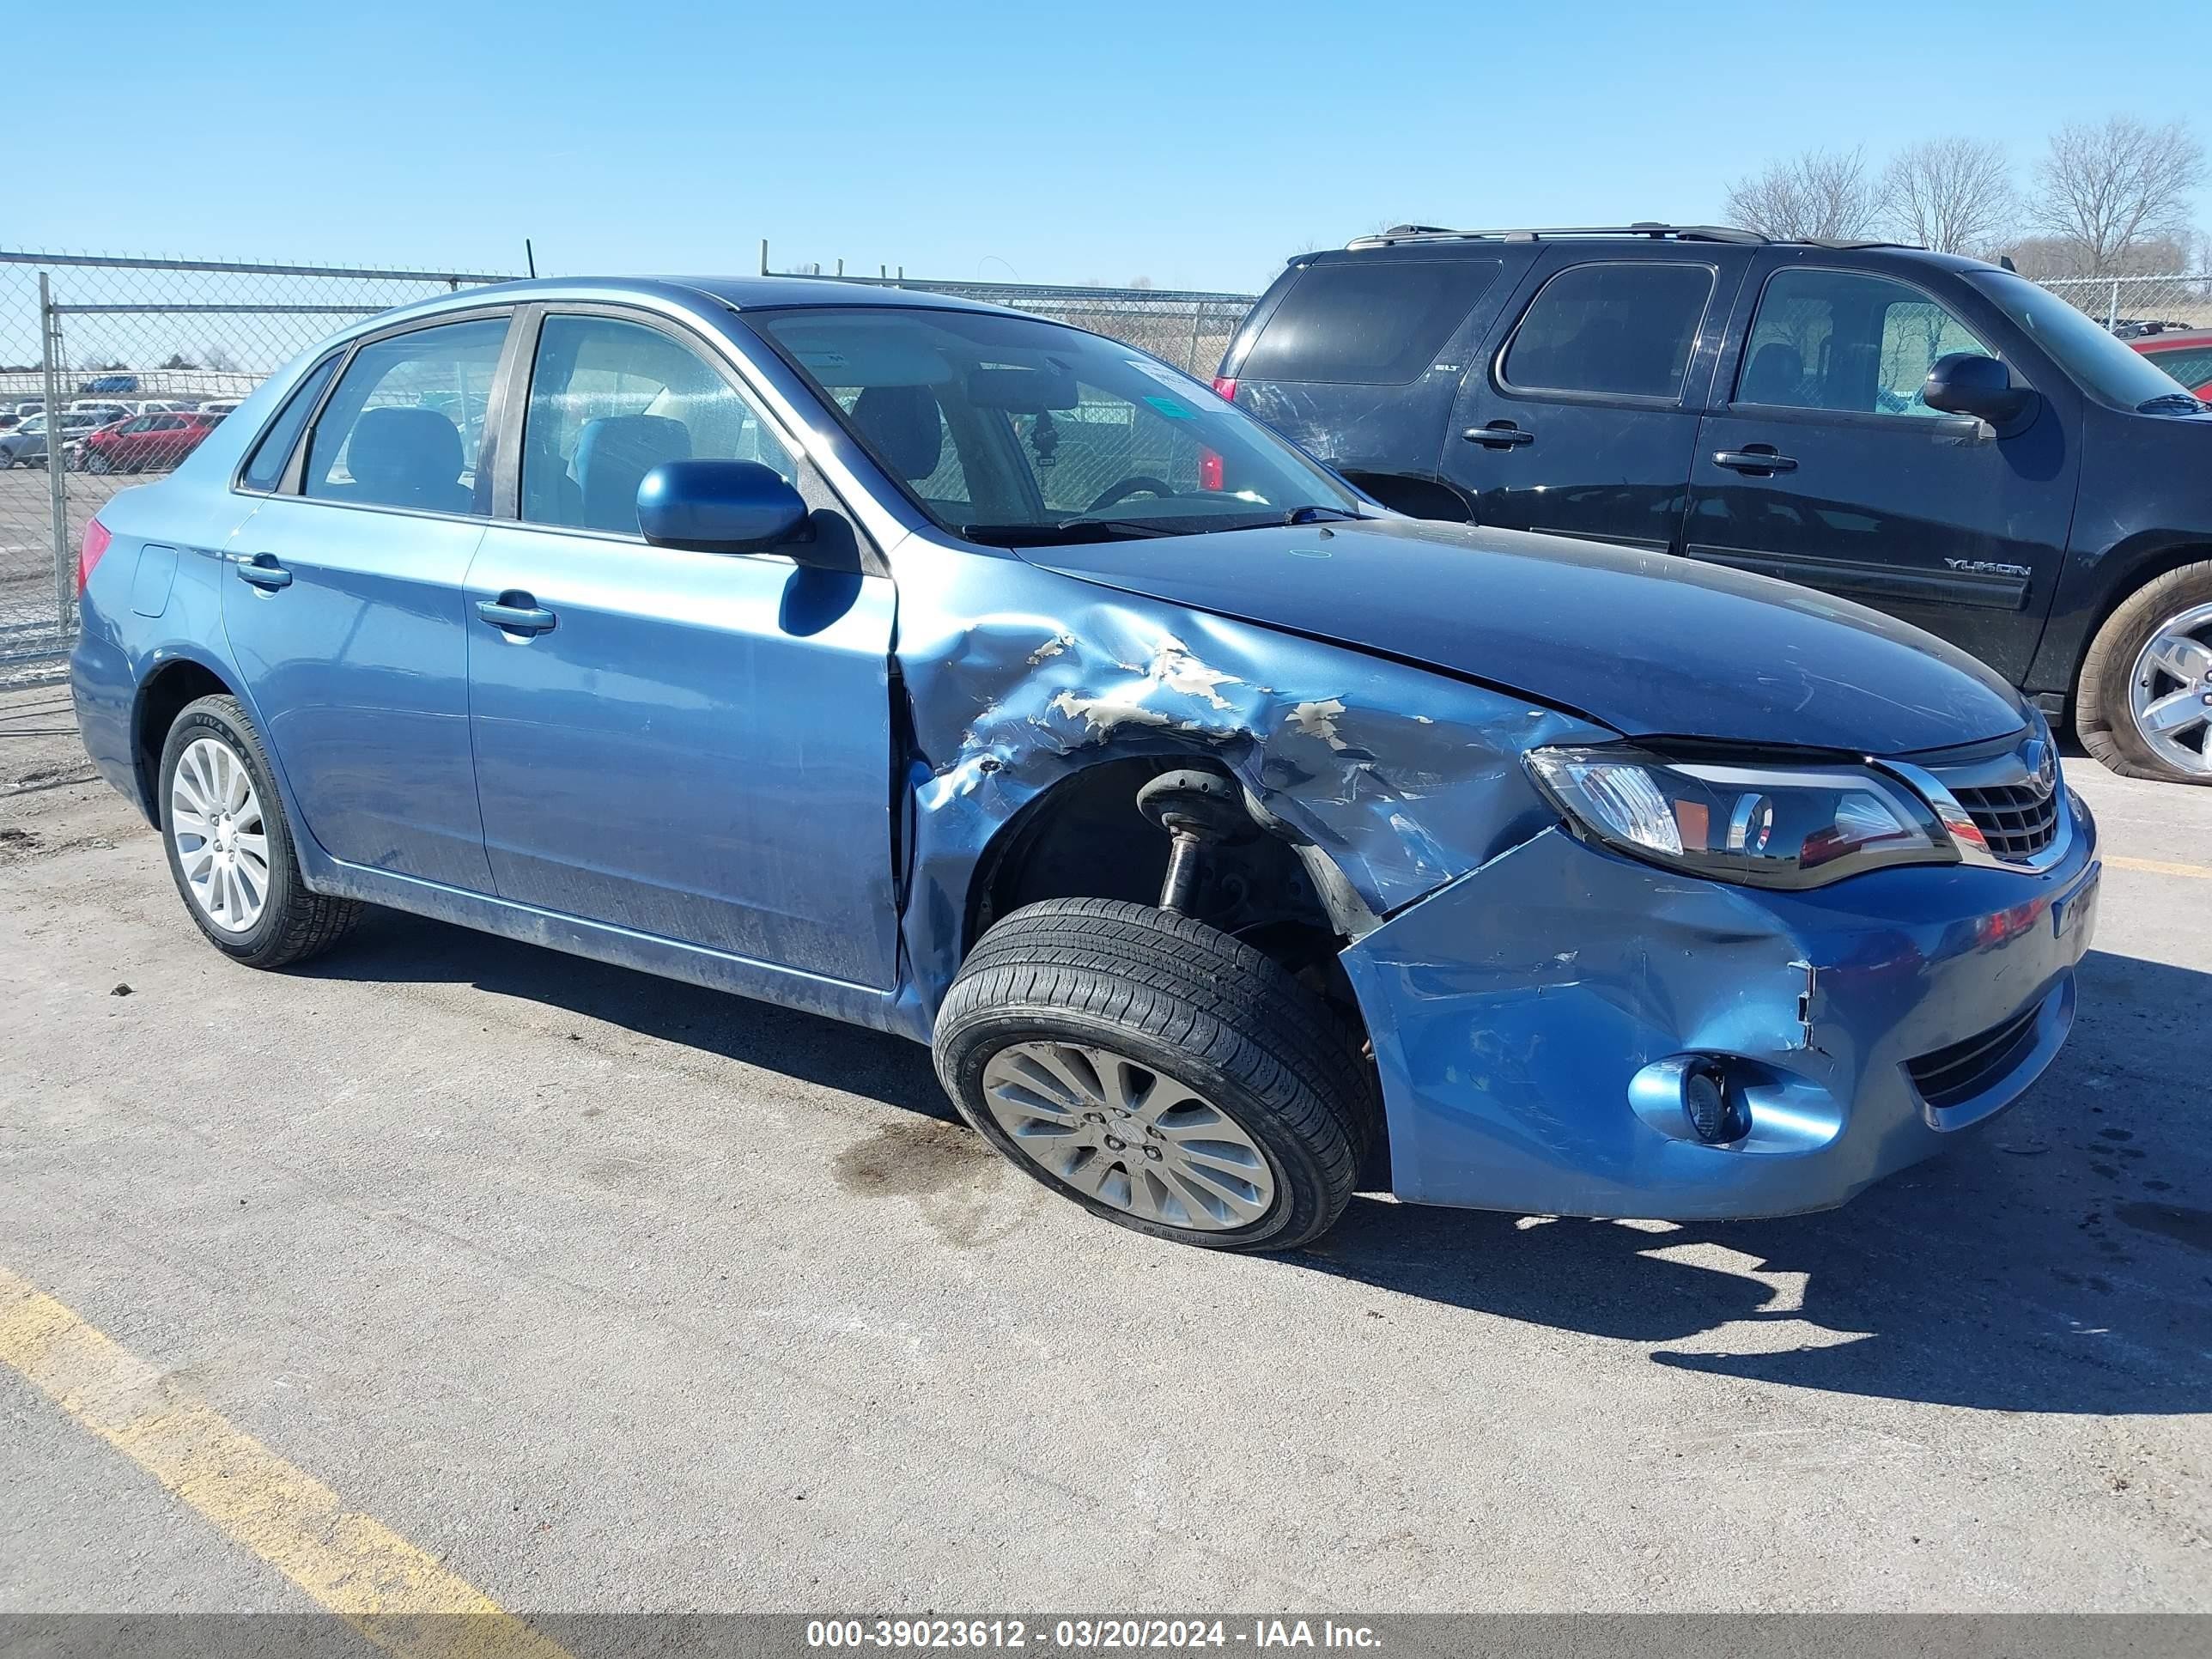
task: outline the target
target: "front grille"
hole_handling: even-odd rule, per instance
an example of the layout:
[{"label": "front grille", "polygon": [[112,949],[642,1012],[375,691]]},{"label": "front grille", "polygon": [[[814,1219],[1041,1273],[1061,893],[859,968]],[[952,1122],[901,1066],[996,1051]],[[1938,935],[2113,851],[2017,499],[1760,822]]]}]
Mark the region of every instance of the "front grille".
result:
[{"label": "front grille", "polygon": [[2035,1045],[2037,1018],[2042,1007],[2039,1001],[1997,1025],[1970,1038],[1907,1061],[1906,1071],[1928,1106],[1939,1109],[1955,1106],[1974,1097],[2013,1070]]},{"label": "front grille", "polygon": [[1952,793],[1984,837],[1991,854],[2002,860],[2026,862],[2048,848],[2057,834],[2059,809],[2058,790],[2045,790],[2032,783],[1979,788],[1955,787]]}]

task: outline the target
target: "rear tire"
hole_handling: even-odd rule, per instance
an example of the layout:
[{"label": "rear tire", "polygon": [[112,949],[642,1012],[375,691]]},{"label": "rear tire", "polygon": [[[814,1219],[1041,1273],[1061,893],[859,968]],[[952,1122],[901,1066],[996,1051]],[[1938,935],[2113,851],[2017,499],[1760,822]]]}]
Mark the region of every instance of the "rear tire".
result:
[{"label": "rear tire", "polygon": [[306,959],[330,947],[354,927],[364,908],[359,902],[317,894],[308,890],[298,864],[295,842],[262,742],[240,702],[222,694],[198,699],[182,709],[164,742],[158,777],[158,800],[169,866],[186,909],[208,940],[226,955],[252,968],[274,969]]},{"label": "rear tire", "polygon": [[[2212,786],[2212,560],[2184,566],[2155,578],[2124,600],[2100,629],[2085,656],[2077,690],[2075,725],[2083,745],[2100,763],[2124,776]],[[2158,729],[2161,704],[2166,713],[2194,716],[2187,726]]]},{"label": "rear tire", "polygon": [[1243,942],[1182,915],[1117,900],[1059,899],[1028,906],[986,933],[949,991],[937,1022],[934,1050],[939,1076],[966,1120],[1002,1154],[1040,1182],[1109,1220],[1152,1236],[1215,1249],[1291,1249],[1320,1237],[1342,1215],[1378,1117],[1370,1070],[1330,1009],[1279,965]]}]

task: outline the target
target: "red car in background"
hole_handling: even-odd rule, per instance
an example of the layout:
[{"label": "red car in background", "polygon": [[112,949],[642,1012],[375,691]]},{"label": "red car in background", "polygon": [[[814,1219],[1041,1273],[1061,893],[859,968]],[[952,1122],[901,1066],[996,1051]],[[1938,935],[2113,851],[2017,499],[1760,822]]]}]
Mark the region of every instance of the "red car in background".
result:
[{"label": "red car in background", "polygon": [[2212,401],[2212,329],[2167,331],[2141,335],[2127,342],[2138,352],[2142,353],[2198,398]]},{"label": "red car in background", "polygon": [[215,429],[223,416],[203,411],[166,411],[143,415],[106,425],[86,435],[76,449],[76,467],[82,471],[101,473],[172,469]]}]

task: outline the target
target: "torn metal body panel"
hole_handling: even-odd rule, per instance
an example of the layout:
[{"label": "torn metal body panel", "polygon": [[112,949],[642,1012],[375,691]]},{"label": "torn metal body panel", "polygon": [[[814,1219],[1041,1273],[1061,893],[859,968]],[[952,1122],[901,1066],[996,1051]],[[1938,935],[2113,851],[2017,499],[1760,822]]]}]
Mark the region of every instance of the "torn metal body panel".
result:
[{"label": "torn metal body panel", "polygon": [[[1834,1206],[2014,1102],[2054,1058],[2074,1015],[2074,966],[2088,945],[2098,869],[2087,811],[2073,799],[2067,855],[2035,874],[1965,867],[1875,871],[1833,888],[1785,894],[1686,878],[1546,830],[1353,943],[1343,958],[1372,1031],[1389,1122],[1395,1191],[1407,1200],[1533,1212],[1685,1219],[1783,1214]],[[1668,1062],[1685,1058],[1723,1067],[1743,1099],[1747,1133],[1722,1146],[1701,1143],[1684,1121]]]},{"label": "torn metal body panel", "polygon": [[1009,558],[987,559],[916,535],[892,552],[901,593],[897,656],[912,714],[913,872],[904,928],[919,1004],[932,1012],[964,952],[968,886],[986,847],[1018,812],[1053,784],[1103,760],[1132,756],[1206,757],[1231,772],[1260,805],[1335,869],[1375,919],[1388,915],[1540,831],[1555,817],[1528,781],[1518,757],[1530,745],[1603,739],[1613,734],[1542,705],[1360,653],[1114,591]]}]

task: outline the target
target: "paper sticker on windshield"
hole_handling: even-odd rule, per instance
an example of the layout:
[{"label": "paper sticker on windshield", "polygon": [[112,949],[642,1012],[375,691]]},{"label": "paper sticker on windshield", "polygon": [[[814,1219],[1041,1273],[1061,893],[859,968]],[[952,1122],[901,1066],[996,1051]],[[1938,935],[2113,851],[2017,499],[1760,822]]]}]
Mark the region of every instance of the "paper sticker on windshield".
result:
[{"label": "paper sticker on windshield", "polygon": [[1170,419],[1188,420],[1195,418],[1194,412],[1172,398],[1157,395],[1147,395],[1142,399],[1146,404]]},{"label": "paper sticker on windshield", "polygon": [[1163,365],[1145,360],[1124,360],[1127,364],[1172,391],[1182,392],[1188,392],[1188,382],[1186,378]]}]

